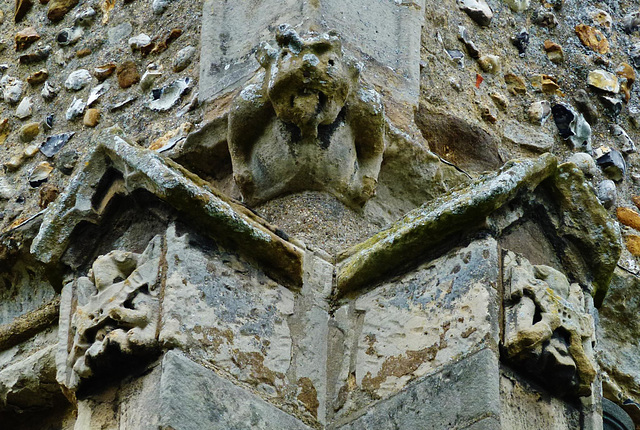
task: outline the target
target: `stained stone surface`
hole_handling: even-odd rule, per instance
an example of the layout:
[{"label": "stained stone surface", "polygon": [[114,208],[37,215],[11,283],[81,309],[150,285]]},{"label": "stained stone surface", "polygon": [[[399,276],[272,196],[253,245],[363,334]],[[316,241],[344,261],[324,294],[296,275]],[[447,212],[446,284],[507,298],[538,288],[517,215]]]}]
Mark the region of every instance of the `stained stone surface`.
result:
[{"label": "stained stone surface", "polygon": [[276,428],[299,429],[310,429],[305,424],[265,402],[258,397],[222,378],[212,371],[191,361],[179,353],[169,352],[165,357],[162,364],[162,376],[160,382],[160,398],[162,406],[161,413],[161,424],[167,428],[172,427],[186,430],[217,429],[224,430],[232,428],[248,428],[266,430]]},{"label": "stained stone surface", "polygon": [[41,269],[34,272],[32,267],[27,263],[23,261],[18,261],[9,269],[0,273],[0,311],[0,325],[10,323],[17,317],[25,314],[38,308],[51,300],[55,297],[55,291],[48,282],[44,279],[44,274]]},{"label": "stained stone surface", "polygon": [[361,429],[365,428],[385,430],[426,428],[441,429],[453,428],[458,429],[477,429],[495,430],[499,429],[500,403],[498,361],[493,350],[484,349],[474,354],[461,358],[456,362],[446,366],[437,372],[413,383],[403,391],[370,407],[362,416],[338,428],[343,429]]},{"label": "stained stone surface", "polygon": [[[273,403],[284,405],[291,411],[317,419],[324,417],[324,373],[322,369],[327,358],[324,347],[329,316],[325,305],[313,295],[328,294],[331,283],[331,267],[326,263],[308,261],[304,263],[310,271],[300,296],[275,282],[236,255],[224,251],[212,242],[201,242],[192,234],[176,234],[175,229],[169,228],[167,235],[167,267],[162,319],[159,340],[167,347],[175,346],[187,351],[199,360],[224,369],[235,380],[250,386]],[[200,267],[207,267],[207,272],[203,273]]]},{"label": "stained stone surface", "polygon": [[502,429],[536,430],[541,429],[548,429],[578,430],[588,427],[582,427],[580,411],[575,407],[545,393],[539,391],[524,382],[519,380],[507,371],[500,375],[500,414]]},{"label": "stained stone surface", "polygon": [[387,398],[399,392],[413,381],[466,354],[487,347],[498,347],[498,300],[497,287],[499,266],[495,239],[487,239],[474,242],[466,247],[454,250],[440,258],[422,265],[414,271],[385,283],[360,297],[351,304],[343,306],[335,312],[336,328],[346,335],[338,356],[343,357],[337,380],[344,384],[335,395],[334,406],[342,417],[366,406],[374,400]]}]

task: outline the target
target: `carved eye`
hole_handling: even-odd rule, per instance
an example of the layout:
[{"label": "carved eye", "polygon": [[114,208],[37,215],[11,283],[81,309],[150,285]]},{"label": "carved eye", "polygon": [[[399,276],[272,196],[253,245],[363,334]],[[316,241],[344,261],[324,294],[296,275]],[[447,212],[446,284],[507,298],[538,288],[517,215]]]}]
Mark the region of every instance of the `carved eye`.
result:
[{"label": "carved eye", "polygon": [[330,66],[334,66],[335,64],[334,60],[332,59],[331,58],[328,62],[328,63]]}]

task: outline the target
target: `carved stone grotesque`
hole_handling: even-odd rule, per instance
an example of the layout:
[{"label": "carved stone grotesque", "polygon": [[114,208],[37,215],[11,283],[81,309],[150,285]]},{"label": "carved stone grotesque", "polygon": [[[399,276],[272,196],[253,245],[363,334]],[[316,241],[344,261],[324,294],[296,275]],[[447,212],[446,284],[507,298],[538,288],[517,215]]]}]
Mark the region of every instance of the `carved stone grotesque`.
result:
[{"label": "carved stone grotesque", "polygon": [[325,34],[310,33],[303,38],[284,23],[278,29],[276,37],[278,48],[263,44],[257,53],[257,58],[264,70],[234,98],[230,113],[228,139],[235,180],[248,204],[256,204],[285,193],[306,190],[328,191],[347,204],[360,207],[374,194],[384,149],[384,111],[379,94],[362,83],[359,78],[360,71],[354,60],[343,54],[340,40],[333,31]]},{"label": "carved stone grotesque", "polygon": [[550,267],[541,265],[534,266],[521,256],[508,252],[504,258],[504,292],[505,296],[504,335],[503,345],[508,361],[532,374],[544,385],[561,395],[572,394],[587,396],[591,394],[591,384],[595,377],[595,367],[592,347],[595,340],[593,318],[587,311],[587,306],[582,289],[578,284],[570,284],[562,273]]},{"label": "carved stone grotesque", "polygon": [[[58,380],[68,388],[74,390],[78,388],[81,382],[94,376],[104,375],[120,367],[134,356],[144,356],[154,352],[157,347],[157,330],[159,317],[159,291],[158,284],[161,247],[161,237],[156,237],[142,254],[120,251],[113,251],[96,259],[87,277],[82,277],[67,285],[63,294],[61,312],[69,311],[71,315],[62,315],[60,325],[60,349],[57,360],[58,370]],[[73,304],[77,299],[77,308],[73,312]]]}]

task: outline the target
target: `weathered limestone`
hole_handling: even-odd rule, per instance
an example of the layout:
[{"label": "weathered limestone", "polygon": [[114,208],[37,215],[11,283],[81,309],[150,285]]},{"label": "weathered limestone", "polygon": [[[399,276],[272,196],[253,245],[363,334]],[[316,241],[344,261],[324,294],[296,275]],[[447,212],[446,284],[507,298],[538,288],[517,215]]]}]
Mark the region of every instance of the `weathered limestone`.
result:
[{"label": "weathered limestone", "polygon": [[161,306],[160,297],[162,293],[160,279],[161,263],[164,259],[161,238],[156,237],[142,254],[119,251],[114,251],[95,260],[88,277],[83,277],[65,286],[62,295],[64,302],[61,307],[63,314],[60,325],[58,353],[56,357],[58,372],[58,381],[67,388],[74,390],[79,389],[81,381],[118,368],[117,363],[126,362],[126,356],[150,355],[157,351],[158,324]]},{"label": "weathered limestone", "polygon": [[520,365],[534,375],[553,390],[561,394],[576,393],[582,396],[589,396],[596,372],[592,345],[595,341],[594,325],[584,293],[578,284],[570,284],[564,275],[551,267],[539,265],[535,266],[516,254],[508,252],[503,258],[505,314],[504,319],[504,346],[507,360]]},{"label": "weathered limestone", "polygon": [[249,85],[234,99],[230,110],[228,143],[232,161],[235,181],[241,190],[244,198],[250,204],[260,203],[284,193],[305,190],[328,190],[348,204],[361,206],[374,194],[384,149],[384,112],[379,94],[359,82],[359,69],[353,60],[343,55],[340,40],[334,33],[299,35],[290,26],[282,24],[277,30],[278,50],[264,44],[257,53],[258,59],[265,71],[257,77],[257,83]]},{"label": "weathered limestone", "polygon": [[97,137],[98,144],[92,158],[87,162],[65,194],[54,203],[54,207],[46,214],[42,227],[33,242],[31,252],[46,264],[58,264],[70,242],[73,231],[82,222],[99,223],[109,203],[114,196],[126,195],[142,189],[150,192],[180,211],[189,214],[191,220],[200,223],[206,233],[228,243],[233,247],[243,250],[265,264],[266,270],[275,277],[296,286],[300,286],[302,279],[302,250],[297,246],[279,237],[275,228],[246,208],[224,196],[176,164],[159,156],[156,152],[133,147],[120,137],[108,131]]},{"label": "weathered limestone", "polygon": [[240,3],[231,3],[221,0],[206,0],[204,7],[202,38],[204,47],[200,65],[200,99],[208,100],[244,85],[259,66],[252,56],[252,52],[261,41],[268,41],[272,39],[271,29],[286,21],[301,32],[313,31],[320,33],[333,29],[343,37],[346,51],[360,60],[368,59],[369,68],[364,72],[366,82],[386,87],[393,86],[394,90],[391,96],[400,103],[416,106],[419,94],[420,32],[424,14],[424,0],[405,2],[396,2],[381,0],[370,2],[365,7],[357,0],[323,0],[308,2],[269,0],[258,4]]}]

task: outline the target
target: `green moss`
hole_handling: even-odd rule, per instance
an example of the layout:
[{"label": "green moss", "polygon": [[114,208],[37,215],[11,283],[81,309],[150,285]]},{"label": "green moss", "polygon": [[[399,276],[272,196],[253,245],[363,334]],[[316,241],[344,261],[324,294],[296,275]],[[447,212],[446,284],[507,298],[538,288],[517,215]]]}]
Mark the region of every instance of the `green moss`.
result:
[{"label": "green moss", "polygon": [[499,172],[482,178],[466,188],[443,196],[409,213],[389,228],[340,255],[337,276],[337,294],[342,295],[357,288],[367,285],[427,253],[435,247],[457,234],[475,229],[484,222],[489,214],[514,198],[523,190],[533,190],[541,181],[554,174],[557,164],[555,157],[549,153],[534,160],[513,161],[506,164]]}]

